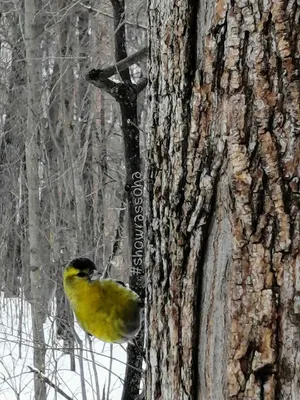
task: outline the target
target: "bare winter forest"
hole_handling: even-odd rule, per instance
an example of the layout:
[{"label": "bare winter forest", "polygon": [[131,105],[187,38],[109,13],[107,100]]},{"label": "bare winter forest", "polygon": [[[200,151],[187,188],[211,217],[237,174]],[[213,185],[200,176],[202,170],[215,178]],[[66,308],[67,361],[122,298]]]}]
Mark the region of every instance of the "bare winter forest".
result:
[{"label": "bare winter forest", "polygon": [[[0,399],[157,400],[300,400],[300,5],[298,0],[125,0],[81,1],[2,0],[0,18],[0,285]],[[124,281],[145,300],[144,325],[134,343],[112,346],[86,336],[76,323],[62,289],[62,268],[75,256],[85,256],[94,260],[99,270]]]},{"label": "bare winter forest", "polygon": [[[74,399],[117,399],[121,397],[126,361],[126,349],[92,342],[76,326],[62,290],[62,268],[75,255],[91,257],[101,269],[108,268],[112,276],[128,282],[131,255],[128,236],[128,214],[126,210],[126,163],[122,130],[121,97],[118,93],[125,85],[135,87],[140,84],[133,108],[135,115],[132,121],[143,156],[146,137],[136,127],[145,120],[144,95],[146,70],[147,34],[146,3],[138,1],[128,3],[124,17],[124,1],[85,2],[87,1],[1,1],[0,34],[0,86],[0,130],[1,134],[0,169],[1,190],[0,205],[1,312],[0,319],[0,399],[52,399],[68,397]],[[89,77],[89,72],[98,73],[100,68],[104,75],[97,82]],[[118,62],[131,55],[136,57],[119,66]],[[33,368],[45,374],[51,383],[41,378]]]}]

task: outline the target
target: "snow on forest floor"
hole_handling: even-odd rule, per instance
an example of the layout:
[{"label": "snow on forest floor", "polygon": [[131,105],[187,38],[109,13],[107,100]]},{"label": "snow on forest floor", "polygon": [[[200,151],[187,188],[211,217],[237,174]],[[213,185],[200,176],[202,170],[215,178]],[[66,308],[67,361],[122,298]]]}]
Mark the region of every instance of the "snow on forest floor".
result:
[{"label": "snow on forest floor", "polygon": [[[17,298],[6,298],[0,292],[0,400],[29,400],[34,399],[33,386],[33,374],[27,366],[33,367],[33,348],[31,315],[30,304]],[[83,342],[83,366],[85,386],[88,400],[97,399],[97,392],[95,380],[95,367],[98,377],[99,395],[101,399],[104,384],[106,391],[109,384],[109,400],[120,400],[122,391],[122,378],[124,378],[126,358],[126,348],[119,345],[108,345],[94,338],[92,342],[95,365],[93,366],[92,356],[88,341],[80,327],[76,326],[76,331]],[[46,376],[57,386],[73,399],[82,400],[82,389],[79,363],[80,355],[79,349],[75,350],[76,360],[75,372],[70,370],[70,356],[62,352],[62,341],[55,338],[55,323],[54,318],[48,317],[44,325],[44,332],[47,349],[46,354]],[[60,400],[65,398],[47,384],[47,400]],[[112,373],[109,374],[110,365]],[[111,361],[111,351],[113,360]]]}]

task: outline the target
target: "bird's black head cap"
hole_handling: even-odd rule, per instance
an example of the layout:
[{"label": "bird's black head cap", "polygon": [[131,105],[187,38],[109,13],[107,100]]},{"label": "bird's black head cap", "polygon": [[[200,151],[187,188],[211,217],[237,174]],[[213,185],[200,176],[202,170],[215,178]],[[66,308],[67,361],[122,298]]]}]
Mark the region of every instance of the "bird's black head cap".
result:
[{"label": "bird's black head cap", "polygon": [[87,258],[77,258],[73,260],[68,264],[79,270],[88,270],[92,271],[96,270],[96,267],[93,261]]}]

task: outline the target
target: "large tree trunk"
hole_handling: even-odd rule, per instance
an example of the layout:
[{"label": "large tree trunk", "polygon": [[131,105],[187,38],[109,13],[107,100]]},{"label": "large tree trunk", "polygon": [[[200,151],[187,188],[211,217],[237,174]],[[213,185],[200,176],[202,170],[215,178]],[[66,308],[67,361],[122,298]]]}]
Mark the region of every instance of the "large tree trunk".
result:
[{"label": "large tree trunk", "polygon": [[300,149],[299,27],[300,5],[295,1],[201,1],[198,6],[193,1],[185,0],[175,4],[171,1],[150,0],[150,94],[151,98],[150,135],[150,209],[152,221],[150,233],[148,276],[148,327],[147,354],[149,365],[147,376],[147,399],[249,399],[300,399],[299,337],[300,245],[299,177]]}]

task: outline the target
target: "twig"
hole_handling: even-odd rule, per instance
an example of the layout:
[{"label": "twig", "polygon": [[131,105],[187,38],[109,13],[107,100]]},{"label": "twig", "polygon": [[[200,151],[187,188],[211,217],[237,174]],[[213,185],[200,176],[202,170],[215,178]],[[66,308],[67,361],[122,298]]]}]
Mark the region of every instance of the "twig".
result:
[{"label": "twig", "polygon": [[109,373],[108,377],[107,392],[107,396],[106,400],[109,400],[110,390],[111,383],[111,379],[112,373],[111,375],[112,369],[113,360],[112,362],[113,354],[113,346],[114,345],[110,344],[110,356]]},{"label": "twig", "polygon": [[[87,9],[88,11],[97,13],[101,15],[103,15],[111,19],[115,18],[112,15],[108,13],[92,7],[90,6],[88,6],[82,3],[79,3],[79,5]],[[125,21],[125,24],[133,27],[142,29],[146,31],[148,31],[148,27],[141,24],[135,23],[129,21]]]},{"label": "twig", "polygon": [[79,354],[80,354],[78,358],[79,358],[80,376],[81,383],[82,397],[83,400],[87,400],[86,390],[85,383],[84,371],[83,360],[83,346],[82,341],[76,331],[74,329],[74,334],[77,342],[79,346]]},{"label": "twig", "polygon": [[51,381],[40,371],[35,368],[31,367],[32,366],[27,366],[31,372],[32,372],[40,379],[45,383],[52,387],[54,389],[67,400],[74,400],[69,396],[61,389],[55,384]]},{"label": "twig", "polygon": [[87,335],[86,336],[88,340],[89,346],[92,362],[93,369],[95,382],[96,388],[96,392],[97,400],[101,400],[100,397],[100,390],[98,377],[94,354],[92,342],[91,336]]},{"label": "twig", "polygon": [[125,189],[124,191],[120,207],[119,217],[118,220],[118,224],[115,237],[113,246],[112,253],[110,256],[104,271],[103,274],[104,277],[112,275],[111,274],[111,269],[113,261],[120,247],[121,240],[123,232],[124,225],[125,213],[126,207],[125,209],[126,197],[127,195]]},{"label": "twig", "polygon": [[141,132],[145,134],[146,136],[147,134],[147,132],[143,130],[137,125],[129,119],[127,121],[128,124],[133,126]]}]

